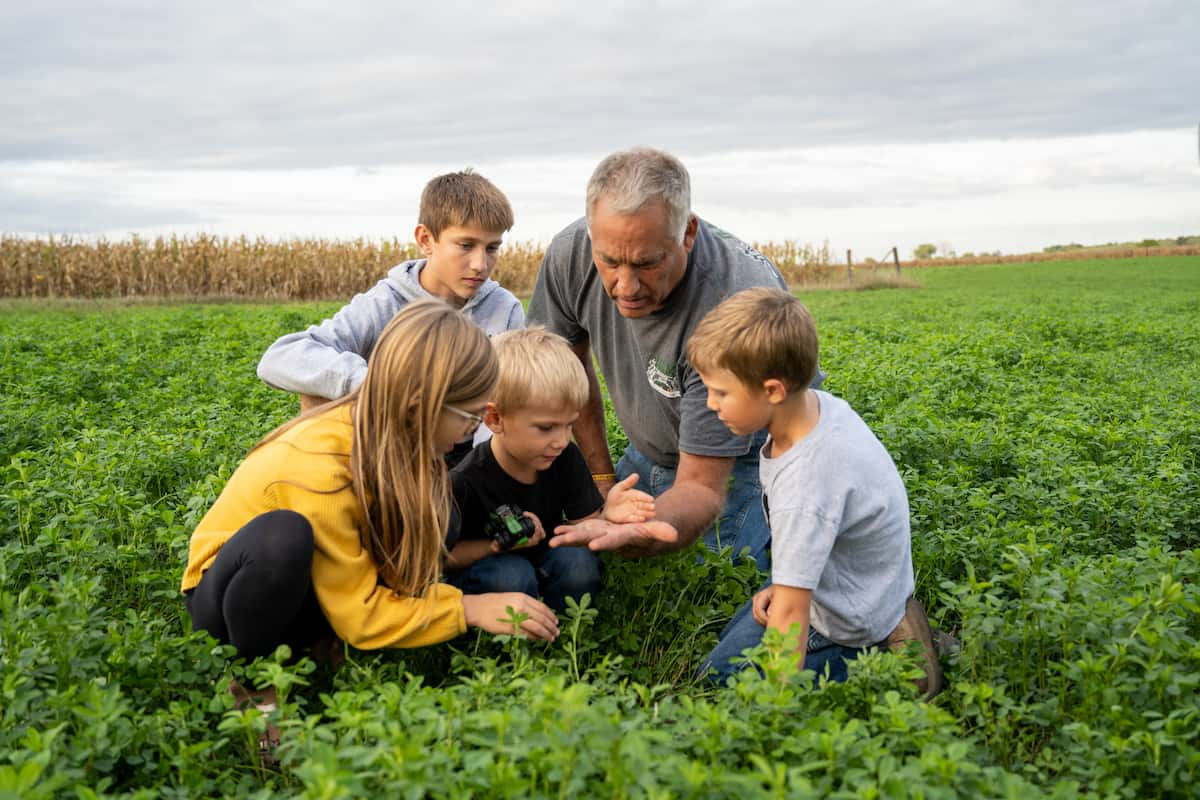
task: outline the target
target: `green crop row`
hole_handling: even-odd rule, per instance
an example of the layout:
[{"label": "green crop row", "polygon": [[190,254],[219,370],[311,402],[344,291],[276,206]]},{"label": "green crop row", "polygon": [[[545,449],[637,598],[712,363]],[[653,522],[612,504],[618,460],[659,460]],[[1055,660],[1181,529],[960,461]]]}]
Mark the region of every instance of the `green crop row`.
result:
[{"label": "green crop row", "polygon": [[[807,295],[819,327],[828,389],[848,399],[880,436],[904,474],[912,508],[917,592],[937,624],[962,642],[945,660],[948,689],[931,703],[920,702],[910,682],[917,661],[910,655],[873,654],[854,665],[848,684],[811,687],[767,645],[758,653],[769,679],[752,673],[719,690],[699,684],[693,673],[729,615],[760,579],[751,566],[691,552],[645,561],[606,560],[606,589],[596,602],[568,615],[559,642],[537,646],[509,637],[472,636],[421,651],[353,652],[337,671],[277,656],[248,666],[190,627],[177,589],[189,534],[249,446],[296,410],[296,401],[257,382],[253,365],[270,340],[331,313],[337,304],[224,306],[6,305],[0,308],[0,798],[260,796],[543,797],[1188,797],[1200,776],[1200,409],[1200,257],[943,269],[921,275],[922,288]],[[255,757],[262,716],[235,712],[226,688],[231,673],[272,680],[281,690],[282,765],[264,771]]]}]

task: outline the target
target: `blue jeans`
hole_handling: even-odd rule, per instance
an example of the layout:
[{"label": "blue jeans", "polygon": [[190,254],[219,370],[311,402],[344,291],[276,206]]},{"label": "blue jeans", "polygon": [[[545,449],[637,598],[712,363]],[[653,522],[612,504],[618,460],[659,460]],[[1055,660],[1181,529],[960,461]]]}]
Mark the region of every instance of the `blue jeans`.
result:
[{"label": "blue jeans", "polygon": [[[735,560],[744,548],[749,548],[749,557],[754,560],[761,571],[768,571],[770,563],[770,533],[762,507],[758,467],[758,448],[754,447],[749,455],[736,459],[724,508],[719,518],[704,534],[704,541],[710,551],[717,552],[723,546],[732,546]],[[636,487],[656,497],[674,485],[677,469],[654,463],[630,444],[614,468],[619,481],[635,473],[640,477]]]},{"label": "blue jeans", "polygon": [[[760,644],[766,628],[754,619],[752,611],[752,601],[747,601],[735,614],[720,635],[718,643],[703,661],[698,673],[715,683],[724,685],[726,679],[750,665],[741,657],[742,651]],[[809,626],[804,668],[813,671],[820,677],[828,667],[828,679],[835,682],[845,682],[848,674],[847,662],[855,659],[869,648],[850,647],[835,643]]]},{"label": "blue jeans", "polygon": [[577,601],[587,592],[595,602],[602,586],[601,566],[598,557],[585,547],[562,547],[557,549],[539,548],[527,554],[519,550],[493,555],[480,560],[465,569],[448,575],[446,581],[467,594],[479,594],[497,592],[521,592],[534,597],[541,596],[546,604],[561,614],[566,608],[566,597],[572,597]]}]

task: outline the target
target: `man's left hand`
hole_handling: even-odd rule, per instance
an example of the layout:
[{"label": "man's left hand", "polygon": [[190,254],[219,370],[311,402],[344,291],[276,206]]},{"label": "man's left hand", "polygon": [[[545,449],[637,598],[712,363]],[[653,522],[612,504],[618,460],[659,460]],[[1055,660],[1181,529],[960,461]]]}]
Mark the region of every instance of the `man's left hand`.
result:
[{"label": "man's left hand", "polygon": [[647,556],[674,549],[679,541],[678,531],[671,524],[660,521],[621,524],[611,523],[599,518],[591,518],[572,525],[558,526],[550,543],[550,547],[573,546],[585,546],[594,551],[615,551],[626,557],[634,558]]}]

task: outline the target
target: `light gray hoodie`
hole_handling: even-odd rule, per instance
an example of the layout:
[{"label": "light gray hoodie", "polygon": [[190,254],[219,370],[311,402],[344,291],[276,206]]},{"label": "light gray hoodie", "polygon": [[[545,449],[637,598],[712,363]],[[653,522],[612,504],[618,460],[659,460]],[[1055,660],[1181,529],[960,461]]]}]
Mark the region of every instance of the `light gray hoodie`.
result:
[{"label": "light gray hoodie", "polygon": [[[270,386],[292,392],[334,399],[347,394],[361,383],[366,373],[367,359],[378,337],[395,314],[413,300],[434,297],[419,284],[418,277],[427,260],[418,258],[392,267],[385,278],[368,291],[357,295],[331,318],[304,331],[282,336],[267,349],[257,367],[257,375]],[[519,299],[489,278],[461,310],[490,337],[501,332],[524,327],[524,313]]]}]

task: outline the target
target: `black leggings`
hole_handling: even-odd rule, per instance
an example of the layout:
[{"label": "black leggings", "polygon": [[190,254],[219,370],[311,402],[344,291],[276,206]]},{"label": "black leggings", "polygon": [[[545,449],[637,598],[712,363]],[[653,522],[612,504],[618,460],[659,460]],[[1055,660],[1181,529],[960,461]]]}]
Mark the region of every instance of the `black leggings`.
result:
[{"label": "black leggings", "polygon": [[288,510],[277,510],[254,517],[222,546],[211,566],[185,601],[195,629],[206,631],[220,642],[233,645],[242,657],[251,659],[271,654],[279,644],[288,644],[294,652],[334,633],[320,609],[311,585],[312,560],[314,543],[311,525],[301,514]]}]

